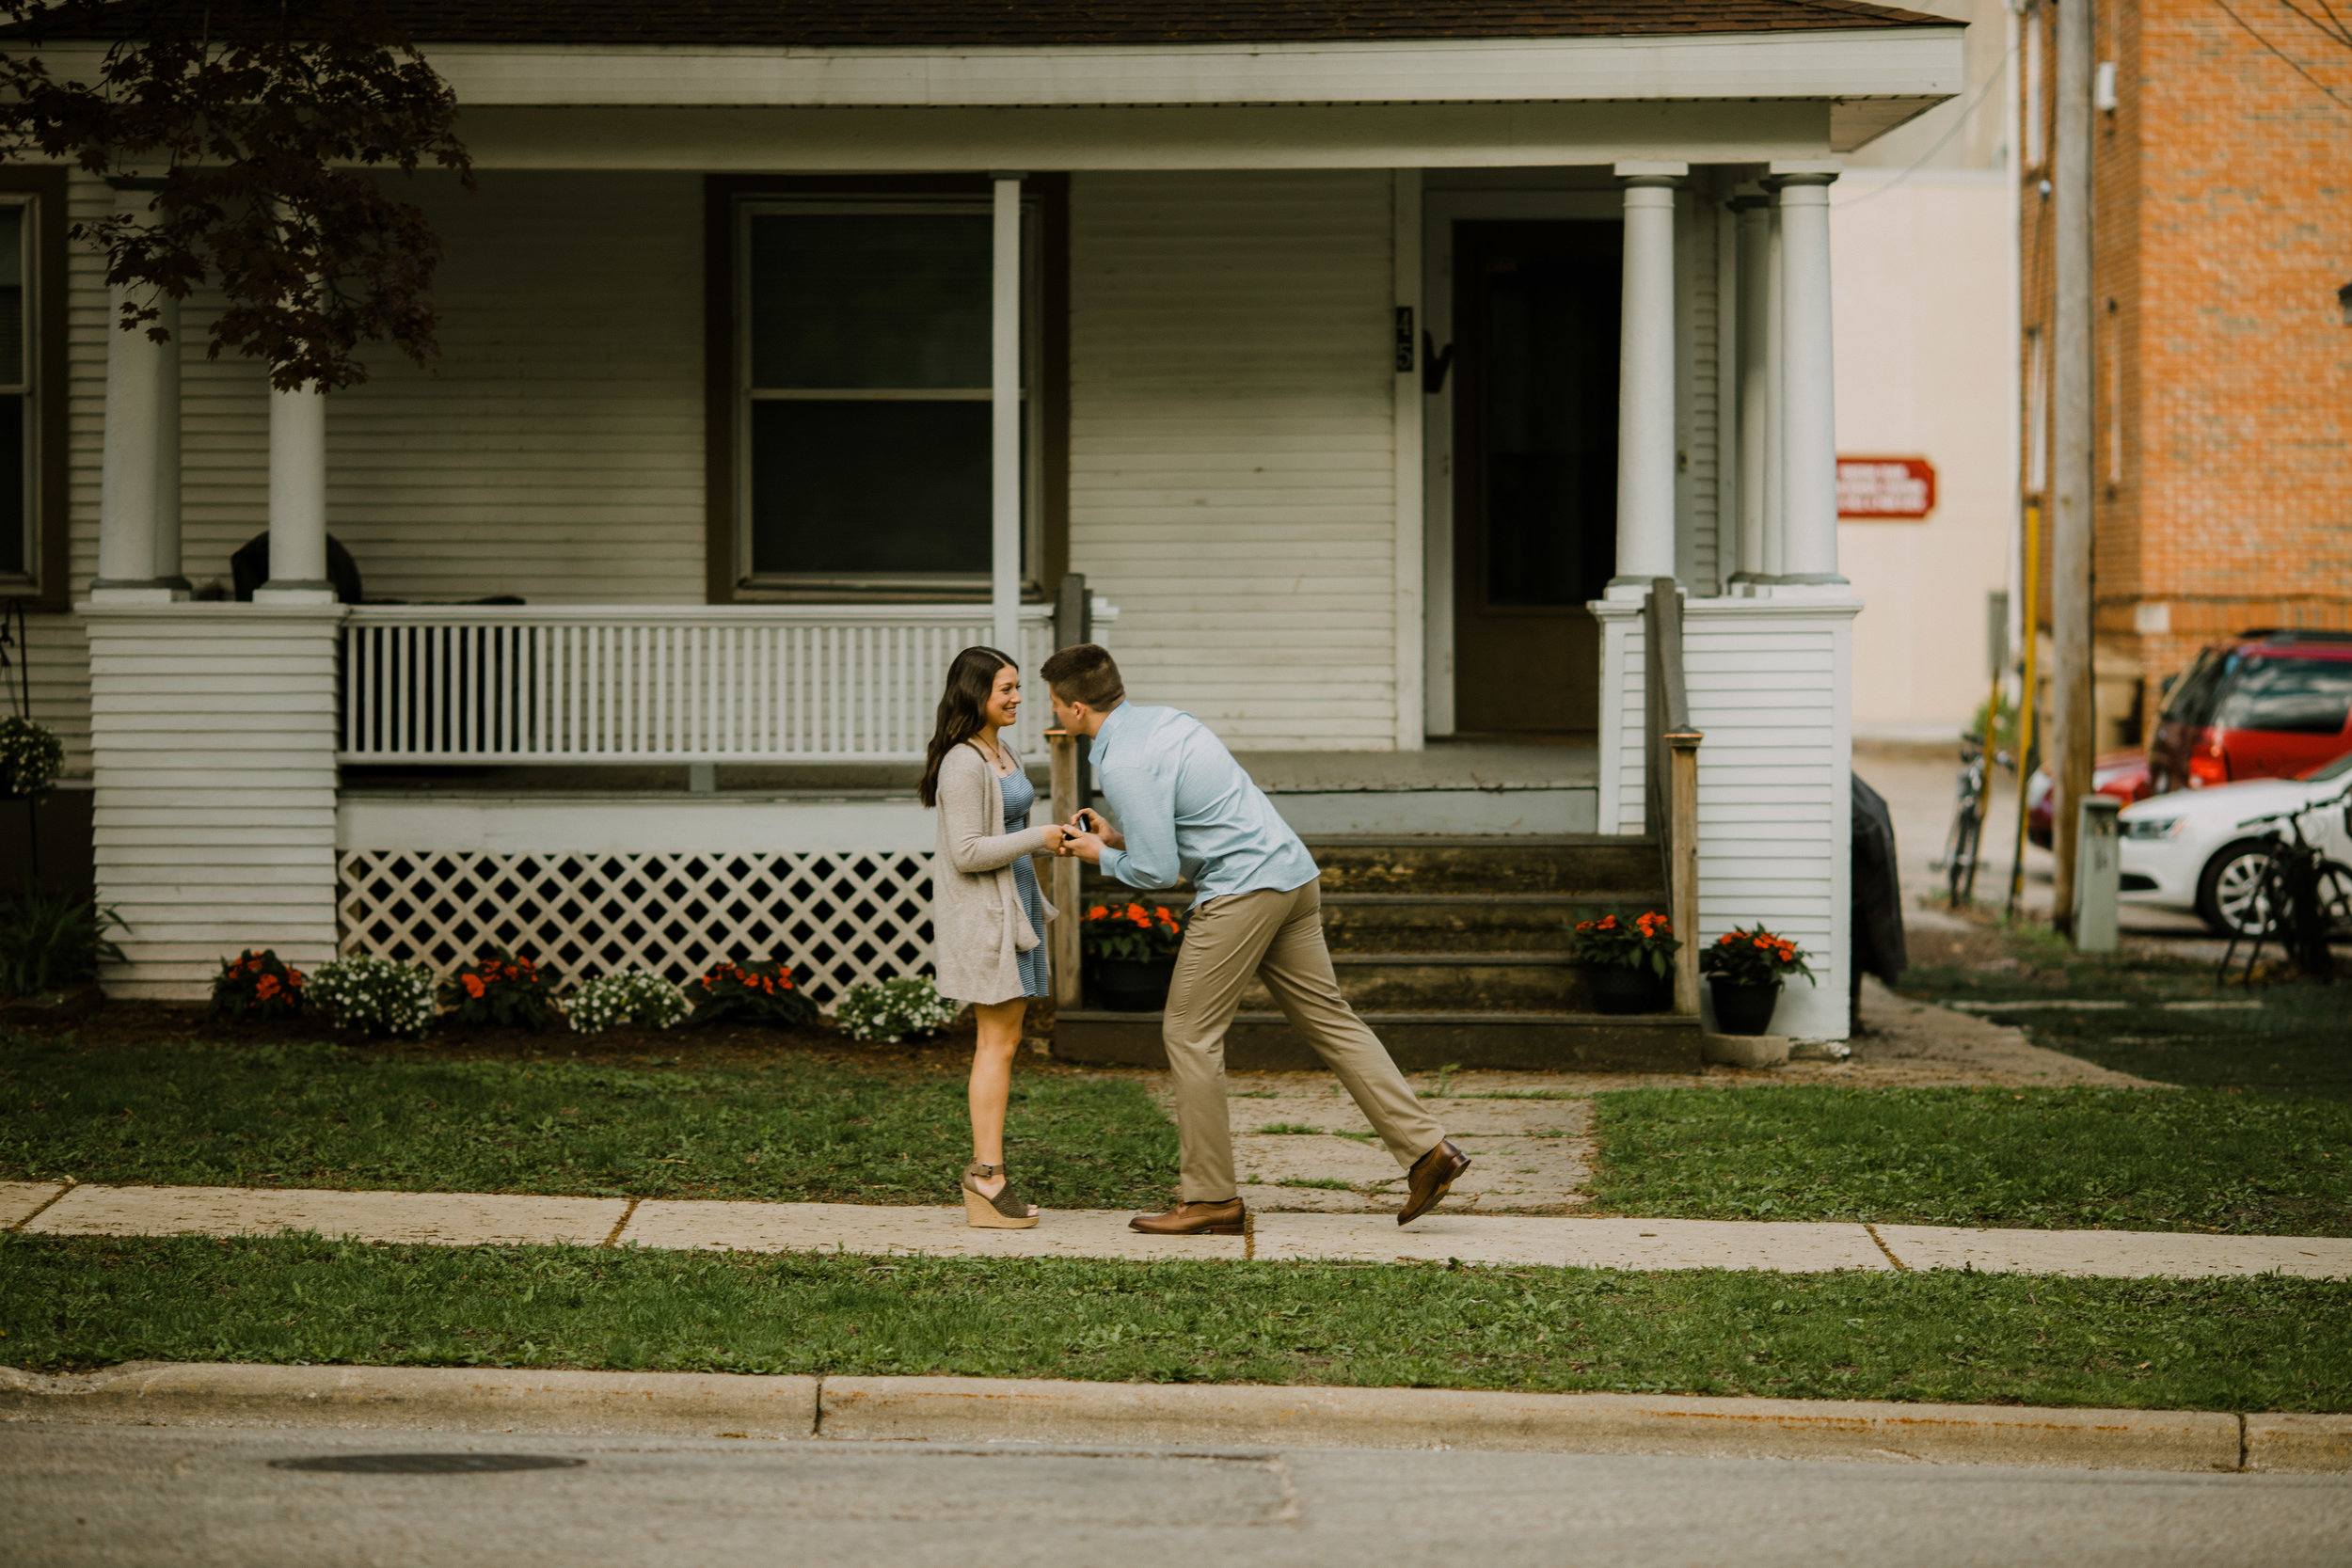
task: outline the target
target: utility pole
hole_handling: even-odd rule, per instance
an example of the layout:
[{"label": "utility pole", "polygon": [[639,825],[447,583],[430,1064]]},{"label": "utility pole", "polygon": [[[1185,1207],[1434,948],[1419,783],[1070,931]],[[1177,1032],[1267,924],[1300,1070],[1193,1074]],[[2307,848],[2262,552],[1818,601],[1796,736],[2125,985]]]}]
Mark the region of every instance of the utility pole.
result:
[{"label": "utility pole", "polygon": [[2072,935],[2077,803],[2090,791],[2094,750],[2091,611],[2092,387],[2091,164],[2092,0],[2058,0],[2055,8],[2056,49],[2053,325],[2050,603],[2053,631],[2052,743],[2046,754],[2054,786],[2054,925]]}]

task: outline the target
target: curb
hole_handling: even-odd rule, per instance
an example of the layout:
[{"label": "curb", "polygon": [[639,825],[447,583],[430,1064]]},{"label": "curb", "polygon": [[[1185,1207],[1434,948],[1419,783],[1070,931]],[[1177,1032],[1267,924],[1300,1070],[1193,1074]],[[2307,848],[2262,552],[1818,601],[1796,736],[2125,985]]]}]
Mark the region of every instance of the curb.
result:
[{"label": "curb", "polygon": [[505,1370],[134,1363],[94,1373],[49,1375],[0,1367],[0,1419],[359,1427],[822,1440],[1447,1449],[2208,1472],[2352,1474],[2352,1416],[2112,1410],[1697,1397],[1227,1385],[1156,1385],[935,1377],[831,1377]]}]

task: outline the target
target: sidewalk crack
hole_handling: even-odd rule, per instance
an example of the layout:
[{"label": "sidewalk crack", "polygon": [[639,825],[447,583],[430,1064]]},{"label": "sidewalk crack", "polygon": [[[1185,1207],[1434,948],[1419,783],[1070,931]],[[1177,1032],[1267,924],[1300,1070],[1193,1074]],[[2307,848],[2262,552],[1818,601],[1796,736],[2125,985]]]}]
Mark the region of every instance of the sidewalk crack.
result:
[{"label": "sidewalk crack", "polygon": [[9,1232],[18,1232],[80,1184],[70,1177],[64,1179],[58,1189],[34,1210],[5,1228]]},{"label": "sidewalk crack", "polygon": [[608,1248],[617,1246],[619,1239],[628,1227],[642,1201],[643,1197],[629,1197],[624,1212],[601,1245]]},{"label": "sidewalk crack", "polygon": [[824,1389],[825,1378],[823,1374],[818,1374],[816,1379],[816,1388],[810,1438],[821,1437],[824,1413]]},{"label": "sidewalk crack", "polygon": [[2239,1413],[2236,1418],[2238,1426],[2239,1447],[2237,1468],[2241,1473],[2249,1469],[2249,1418],[2244,1413]]},{"label": "sidewalk crack", "polygon": [[1912,1272],[1909,1265],[1897,1257],[1880,1235],[1874,1225],[1865,1221],[1863,1227],[1895,1270],[1901,1272]]}]

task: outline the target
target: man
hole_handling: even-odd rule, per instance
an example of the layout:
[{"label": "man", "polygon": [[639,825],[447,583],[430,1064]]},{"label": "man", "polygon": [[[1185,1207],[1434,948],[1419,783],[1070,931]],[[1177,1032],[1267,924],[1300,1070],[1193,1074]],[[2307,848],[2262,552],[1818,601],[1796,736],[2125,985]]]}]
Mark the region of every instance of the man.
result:
[{"label": "man", "polygon": [[1132,888],[1165,891],[1188,878],[1197,891],[1165,1013],[1163,1035],[1173,1080],[1181,1150],[1180,1202],[1168,1213],[1136,1216],[1130,1227],[1153,1235],[1240,1234],[1247,1218],[1236,1182],[1223,1076],[1223,1041],[1250,977],[1261,978],[1287,1018],[1336,1073],[1409,1178],[1400,1226],[1426,1212],[1471,1164],[1418,1101],[1380,1041],[1342,998],[1321,925],[1318,870],[1306,847],[1214,734],[1188,713],[1128,703],[1116,663],[1106,650],[1091,644],[1061,649],[1041,666],[1061,728],[1092,738],[1091,763],[1119,828],[1081,811],[1061,852],[1079,856]]}]

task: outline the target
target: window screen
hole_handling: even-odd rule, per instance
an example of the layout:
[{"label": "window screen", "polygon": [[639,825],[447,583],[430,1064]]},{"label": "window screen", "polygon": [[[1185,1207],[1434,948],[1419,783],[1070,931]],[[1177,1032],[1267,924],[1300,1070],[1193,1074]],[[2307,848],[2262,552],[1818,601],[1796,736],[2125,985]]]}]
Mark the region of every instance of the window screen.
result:
[{"label": "window screen", "polygon": [[2259,657],[2248,658],[2237,668],[2219,706],[2218,723],[2224,727],[2301,734],[2334,735],[2343,732],[2352,712],[2352,661]]},{"label": "window screen", "polygon": [[985,575],[991,566],[991,380],[993,223],[986,206],[917,210],[750,210],[745,215],[747,406],[744,420],[752,574],[756,578],[876,578]]}]

